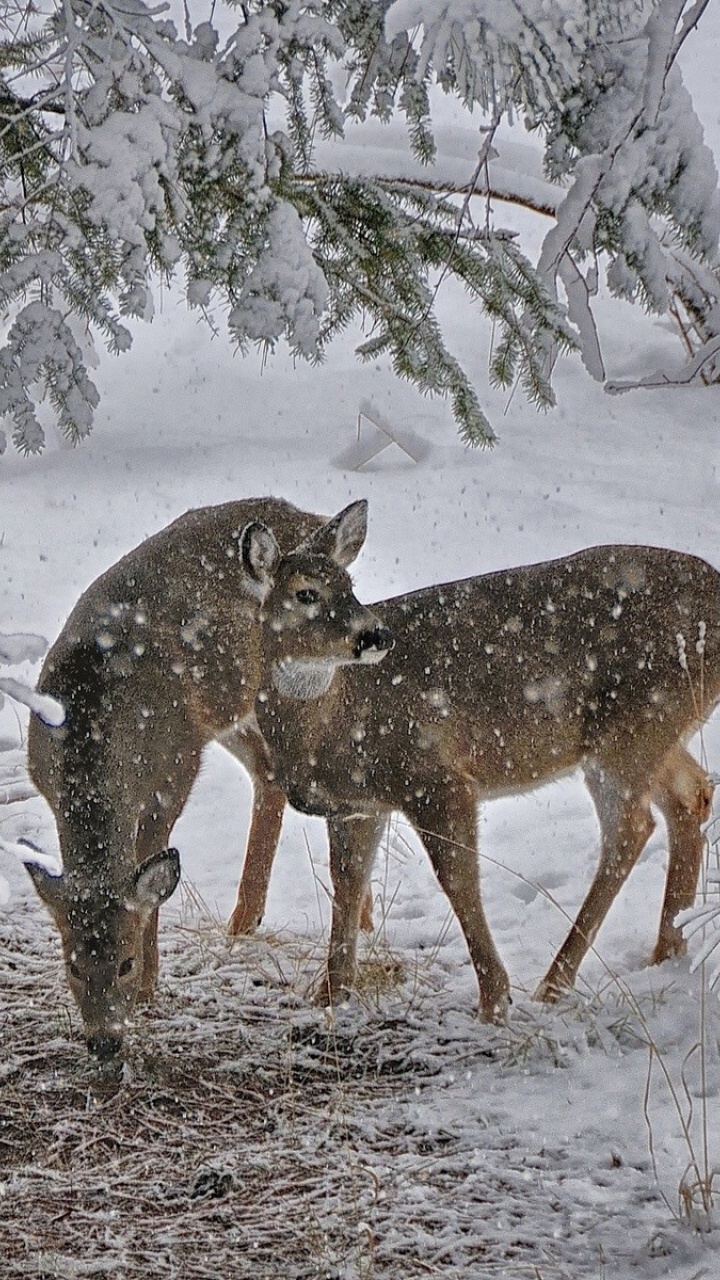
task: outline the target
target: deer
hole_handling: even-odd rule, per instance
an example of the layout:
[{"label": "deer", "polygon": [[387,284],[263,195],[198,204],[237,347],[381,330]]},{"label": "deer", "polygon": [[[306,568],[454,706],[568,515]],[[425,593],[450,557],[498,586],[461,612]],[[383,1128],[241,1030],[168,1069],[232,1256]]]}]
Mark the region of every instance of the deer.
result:
[{"label": "deer", "polygon": [[323,576],[301,578],[310,613],[290,627],[298,581],[265,532],[266,547],[256,585],[263,595],[262,677],[256,701],[257,725],[267,744],[274,777],[295,809],[327,819],[333,900],[327,971],[317,996],[323,1005],[348,1000],[355,980],[359,923],[375,853],[390,813],[400,812],[416,832],[457,917],[476,973],[481,1017],[492,1024],[507,1018],[510,980],[492,938],[479,890],[477,806],[500,795],[518,795],[579,768],[597,813],[601,840],[599,865],[572,927],[534,994],[550,1004],[574,985],[581,963],[655,826],[652,804],[661,811],[667,828],[668,864],[659,929],[651,964],[685,953],[686,944],[674,918],[694,900],[713,792],[712,781],[684,745],[720,700],[720,573],[693,555],[646,546],[597,545],[563,558],[421,589],[370,606],[395,640],[379,667],[339,663],[327,638],[325,621],[337,603]]},{"label": "deer", "polygon": [[[231,933],[250,929],[264,909],[264,895],[285,806],[285,796],[270,775],[266,750],[255,724],[254,703],[260,680],[262,537],[247,539],[245,529],[272,529],[272,550],[297,551],[312,564],[332,554],[335,572],[354,558],[366,535],[367,504],[356,502],[332,519],[303,512],[283,500],[265,498],[191,510],[123,557],[85,590],[42,664],[38,691],[57,700],[66,711],[62,723],[52,724],[33,713],[28,730],[29,771],[34,784],[49,804],[56,824],[63,868],[58,876],[28,852],[27,871],[58,927],[69,988],[80,1010],[89,1057],[96,1065],[122,1068],[124,1033],[137,1003],[151,1000],[158,974],[158,909],[174,892],[180,877],[179,852],[169,846],[170,833],[187,800],[207,742],[218,740],[249,770],[254,792],[247,875],[231,918]],[[377,631],[377,621],[353,601],[348,585],[343,582],[343,643],[373,646],[365,634]]]}]

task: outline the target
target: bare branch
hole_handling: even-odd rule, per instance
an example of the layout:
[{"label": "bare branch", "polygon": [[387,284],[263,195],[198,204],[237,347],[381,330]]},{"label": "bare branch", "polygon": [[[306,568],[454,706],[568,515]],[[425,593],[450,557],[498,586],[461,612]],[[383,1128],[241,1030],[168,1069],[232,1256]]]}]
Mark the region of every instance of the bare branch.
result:
[{"label": "bare branch", "polygon": [[711,0],[695,0],[692,6],[683,19],[681,29],[677,36],[672,56],[674,60],[682,45],[687,38],[697,26]]},{"label": "bare branch", "polygon": [[611,381],[606,383],[604,389],[611,395],[620,394],[637,389],[655,389],[671,387],[687,387],[697,380],[707,365],[720,357],[720,336],[716,336],[699,350],[693,359],[683,369],[672,375],[660,371],[636,381]]}]

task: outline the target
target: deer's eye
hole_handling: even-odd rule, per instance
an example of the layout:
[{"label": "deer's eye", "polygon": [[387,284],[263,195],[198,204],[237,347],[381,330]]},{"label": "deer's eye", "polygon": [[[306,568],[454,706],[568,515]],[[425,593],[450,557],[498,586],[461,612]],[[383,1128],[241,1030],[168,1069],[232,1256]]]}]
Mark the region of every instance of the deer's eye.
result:
[{"label": "deer's eye", "polygon": [[301,588],[296,593],[296,598],[299,603],[308,606],[319,603],[320,597],[319,592],[312,588]]},{"label": "deer's eye", "polygon": [[78,966],[74,961],[69,964],[69,969],[71,976],[77,980],[80,980],[81,976],[80,970]]},{"label": "deer's eye", "polygon": [[132,957],[130,957],[123,960],[119,966],[118,971],[118,976],[121,977],[127,976],[131,971],[133,967],[134,961]]}]

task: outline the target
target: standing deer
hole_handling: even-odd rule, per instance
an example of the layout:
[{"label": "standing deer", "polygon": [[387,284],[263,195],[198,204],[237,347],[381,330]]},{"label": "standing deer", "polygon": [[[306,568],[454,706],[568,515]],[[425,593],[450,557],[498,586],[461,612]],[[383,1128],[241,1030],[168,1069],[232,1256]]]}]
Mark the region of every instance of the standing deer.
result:
[{"label": "standing deer", "polygon": [[481,1013],[488,1022],[504,1018],[509,998],[509,978],[494,945],[480,896],[476,846],[478,801],[519,793],[580,767],[602,828],[600,865],[569,934],[538,988],[537,997],[550,1002],[574,983],[580,964],[654,827],[651,801],[666,819],[669,847],[666,889],[653,963],[684,952],[684,940],[673,919],[693,901],[703,848],[701,825],[709,815],[713,785],[683,745],[720,699],[720,573],[691,555],[642,546],[600,546],[561,559],[421,590],[371,606],[395,638],[395,648],[379,668],[336,667],[320,624],[334,603],[321,578],[304,577],[303,590],[314,606],[308,615],[289,628],[284,620],[295,615],[296,581],[277,551],[264,557],[258,587],[264,592],[263,680],[256,704],[257,722],[271,753],[274,776],[296,809],[327,817],[334,898],[325,998],[335,1002],[348,996],[355,972],[359,916],[379,838],[391,810],[401,811],[416,830],[460,922],[477,976]]},{"label": "standing deer", "polygon": [[[241,501],[190,511],[127,555],[87,588],[43,664],[38,689],[63,703],[66,721],[57,729],[33,715],[28,738],[30,774],[54,813],[63,861],[62,875],[52,875],[40,863],[26,863],[37,890],[59,927],[69,985],[82,1014],[89,1053],[101,1063],[120,1062],[124,1028],[136,1001],[150,998],[157,977],[157,908],[175,890],[180,872],[178,853],[167,847],[171,830],[186,803],[206,743],[218,738],[248,769],[254,784],[254,806],[249,841],[256,880],[247,875],[233,915],[233,929],[247,928],[262,913],[265,888],[285,806],[284,794],[269,777],[265,748],[256,731],[253,706],[260,679],[260,612],[263,538],[245,539],[242,530],[261,521],[273,529],[272,547],[288,551],[302,543],[311,562],[331,553],[336,564],[349,563],[365,539],[366,503],[355,503],[329,522],[277,499]],[[339,615],[346,632],[362,634],[370,615],[349,605]]]}]

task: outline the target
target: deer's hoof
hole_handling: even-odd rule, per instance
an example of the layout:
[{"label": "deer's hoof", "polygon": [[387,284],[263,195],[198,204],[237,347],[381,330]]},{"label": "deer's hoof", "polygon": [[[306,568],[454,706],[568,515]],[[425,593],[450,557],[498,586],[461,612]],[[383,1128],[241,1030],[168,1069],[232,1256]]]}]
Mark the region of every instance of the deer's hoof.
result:
[{"label": "deer's hoof", "polygon": [[537,987],[533,995],[533,1000],[547,1004],[556,1004],[570,988],[570,984],[555,976],[546,975]]},{"label": "deer's hoof", "polygon": [[490,1001],[482,1001],[479,1012],[482,1021],[491,1025],[502,1025],[507,1022],[509,1013],[509,1007],[512,1002],[511,998],[506,991],[496,998]]},{"label": "deer's hoof", "polygon": [[648,961],[648,965],[658,965],[670,959],[681,957],[687,955],[687,940],[678,932],[674,930],[672,935],[658,941]]},{"label": "deer's hoof", "polygon": [[262,918],[261,914],[251,912],[244,908],[241,910],[235,910],[228,922],[227,929],[228,936],[232,938],[240,936],[247,936],[255,933],[261,922]]},{"label": "deer's hoof", "polygon": [[351,988],[343,984],[338,986],[331,985],[328,979],[324,978],[318,985],[313,996],[313,1004],[322,1009],[334,1008],[348,1003],[353,995]]}]

